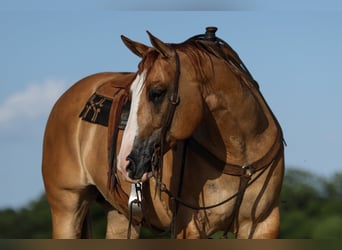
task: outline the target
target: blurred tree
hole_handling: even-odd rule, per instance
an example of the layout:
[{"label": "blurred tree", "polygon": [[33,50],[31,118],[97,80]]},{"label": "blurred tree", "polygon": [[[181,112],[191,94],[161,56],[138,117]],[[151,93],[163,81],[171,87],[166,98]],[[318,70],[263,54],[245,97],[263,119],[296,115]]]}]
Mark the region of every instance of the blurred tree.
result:
[{"label": "blurred tree", "polygon": [[20,210],[7,209],[0,211],[0,238],[51,238],[51,220],[50,209],[44,194],[38,200],[31,202],[26,208],[18,209]]},{"label": "blurred tree", "polygon": [[337,214],[329,216],[325,216],[318,221],[318,226],[313,229],[312,236],[313,239],[341,239],[342,237],[342,216],[340,215],[335,215]]},{"label": "blurred tree", "polygon": [[294,169],[289,168],[286,172],[284,183],[281,195],[281,220],[280,237],[297,239],[310,238],[320,239],[327,238],[338,238],[342,231],[342,223],[340,223],[342,219],[342,194],[341,190],[342,174],[335,174],[332,178],[326,179],[312,174],[302,170]]}]

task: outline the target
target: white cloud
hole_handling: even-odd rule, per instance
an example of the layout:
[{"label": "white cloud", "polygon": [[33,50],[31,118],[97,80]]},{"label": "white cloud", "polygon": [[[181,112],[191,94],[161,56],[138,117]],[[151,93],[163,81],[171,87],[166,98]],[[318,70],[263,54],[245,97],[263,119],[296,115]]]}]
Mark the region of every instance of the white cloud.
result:
[{"label": "white cloud", "polygon": [[67,85],[64,81],[60,80],[47,80],[40,84],[31,84],[25,89],[10,96],[0,103],[0,128],[9,126],[12,122],[25,119],[25,120],[40,117],[48,114],[51,110],[52,106],[59,97],[66,89]]}]

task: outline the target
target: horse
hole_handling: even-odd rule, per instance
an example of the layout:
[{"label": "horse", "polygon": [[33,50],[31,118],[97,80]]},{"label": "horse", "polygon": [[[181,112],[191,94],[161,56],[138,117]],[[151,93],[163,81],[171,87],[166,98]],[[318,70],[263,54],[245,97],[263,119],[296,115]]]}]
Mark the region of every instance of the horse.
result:
[{"label": "horse", "polygon": [[[47,123],[44,137],[42,170],[47,198],[51,208],[54,238],[77,238],[89,236],[89,206],[94,201],[101,202],[107,214],[107,238],[126,238],[128,230],[130,238],[137,238],[142,225],[161,231],[169,231],[172,238],[183,239],[208,238],[220,230],[225,237],[230,231],[237,239],[254,238],[274,238],[278,236],[280,220],[279,199],[284,173],[284,142],[281,126],[262,95],[258,85],[237,54],[227,43],[215,36],[216,28],[208,28],[205,36],[197,36],[177,44],[166,43],[148,32],[152,47],[121,36],[125,45],[141,59],[136,73],[99,73],[81,80],[64,93],[54,106]],[[126,129],[118,132],[115,157],[115,182],[108,187],[108,165],[107,140],[108,128],[84,122],[77,117],[89,96],[103,83],[111,80],[128,82],[131,104]],[[141,198],[137,201],[141,209],[142,219],[137,222],[128,212],[127,205],[113,195],[111,189],[118,187],[128,196],[139,186]]]}]

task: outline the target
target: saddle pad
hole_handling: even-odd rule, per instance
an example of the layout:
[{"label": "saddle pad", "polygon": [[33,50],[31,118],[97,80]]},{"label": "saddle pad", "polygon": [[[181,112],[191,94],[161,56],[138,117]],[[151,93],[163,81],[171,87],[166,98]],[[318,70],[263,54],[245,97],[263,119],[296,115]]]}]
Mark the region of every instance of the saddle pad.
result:
[{"label": "saddle pad", "polygon": [[82,111],[79,116],[82,120],[87,121],[91,123],[97,124],[105,126],[108,126],[108,122],[112,103],[112,99],[99,95],[95,92],[89,99],[85,105],[84,109]]},{"label": "saddle pad", "polygon": [[[94,93],[89,99],[86,104],[79,116],[83,120],[91,123],[98,124],[104,126],[108,126],[109,122],[110,113],[112,105],[113,99]],[[130,102],[127,102],[122,108],[119,121],[118,128],[123,130],[126,126],[129,114],[130,106]]]}]

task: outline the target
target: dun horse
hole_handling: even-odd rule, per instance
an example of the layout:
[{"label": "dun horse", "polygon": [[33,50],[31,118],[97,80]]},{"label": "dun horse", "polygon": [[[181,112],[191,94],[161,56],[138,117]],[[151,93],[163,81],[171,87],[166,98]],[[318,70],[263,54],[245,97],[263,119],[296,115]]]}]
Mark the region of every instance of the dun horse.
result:
[{"label": "dun horse", "polygon": [[[124,43],[133,53],[142,58],[137,73],[102,73],[87,77],[74,85],[57,101],[50,115],[46,128],[43,149],[43,174],[47,198],[51,207],[54,238],[76,238],[89,236],[88,219],[89,205],[95,200],[101,203],[108,213],[107,238],[126,238],[127,234],[133,238],[137,238],[142,224],[155,230],[170,231],[173,238],[207,238],[217,231],[232,232],[236,238],[277,238],[279,227],[279,196],[282,184],[284,167],[283,136],[280,126],[259,90],[258,86],[236,53],[222,40],[215,36],[216,28],[208,28],[206,34],[197,36],[179,44],[168,44],[149,34],[152,48],[122,36]],[[90,96],[106,82],[120,82],[127,86],[130,102],[130,110],[125,130],[117,130],[111,153],[115,155],[110,157],[107,144],[109,127],[97,125],[81,120],[79,115]],[[112,166],[108,180],[108,165]]]}]

